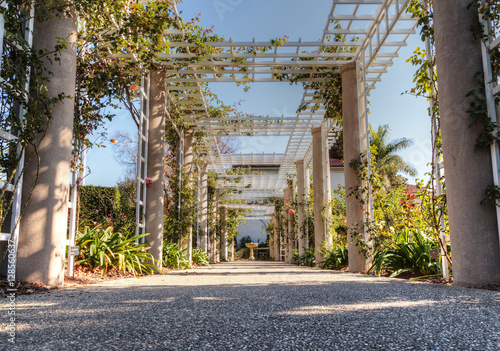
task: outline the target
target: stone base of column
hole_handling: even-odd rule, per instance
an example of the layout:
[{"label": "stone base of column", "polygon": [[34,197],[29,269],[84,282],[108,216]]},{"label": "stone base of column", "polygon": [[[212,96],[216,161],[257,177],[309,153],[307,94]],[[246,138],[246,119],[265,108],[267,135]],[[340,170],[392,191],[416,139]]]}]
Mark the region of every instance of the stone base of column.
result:
[{"label": "stone base of column", "polygon": [[362,246],[356,245],[358,242],[354,236],[354,238],[350,235],[348,235],[348,258],[349,272],[354,273],[363,273],[367,271],[366,264],[367,266],[367,261],[362,251]]}]

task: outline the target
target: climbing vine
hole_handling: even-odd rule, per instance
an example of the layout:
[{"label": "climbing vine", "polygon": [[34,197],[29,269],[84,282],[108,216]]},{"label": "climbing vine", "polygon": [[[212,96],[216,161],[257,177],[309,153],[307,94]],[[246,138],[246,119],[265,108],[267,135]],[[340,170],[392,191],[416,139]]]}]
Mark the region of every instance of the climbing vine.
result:
[{"label": "climbing vine", "polygon": [[[50,81],[52,73],[46,67],[46,62],[60,62],[60,52],[65,50],[68,44],[62,39],[52,50],[36,50],[29,44],[28,37],[32,34],[29,30],[29,22],[33,19],[31,15],[33,3],[29,1],[16,0],[3,3],[0,9],[5,21],[5,30],[4,45],[1,59],[2,63],[0,75],[2,79],[0,86],[0,128],[16,138],[0,139],[0,171],[3,183],[0,193],[1,210],[0,215],[0,226],[4,224],[11,207],[13,199],[12,193],[6,190],[11,183],[15,189],[18,185],[19,179],[15,175],[21,175],[24,171],[26,163],[37,157],[38,147],[46,132],[51,120],[53,106],[67,98],[61,93],[48,92],[46,86]],[[33,151],[23,165],[21,156],[28,147]],[[39,21],[48,16],[42,8],[37,14]],[[31,189],[25,189],[26,194],[30,194]]]},{"label": "climbing vine", "polygon": [[[430,180],[425,185],[421,180],[419,184],[420,189],[431,189],[430,192],[426,190],[420,192],[422,203],[421,209],[427,213],[423,218],[429,227],[433,229],[434,236],[438,239],[442,248],[447,252],[446,243],[441,241],[440,234],[442,232],[449,233],[447,218],[446,189],[445,178],[443,174],[438,180],[436,176],[440,170],[437,168],[442,162],[443,158],[439,102],[439,91],[437,83],[437,75],[435,53],[435,43],[433,13],[433,4],[432,0],[428,0],[424,2],[413,0],[409,6],[409,11],[413,17],[418,19],[418,28],[419,26],[422,41],[428,43],[425,49],[418,47],[413,54],[407,61],[417,68],[413,81],[415,86],[409,91],[417,97],[423,97],[431,102],[427,112],[435,132],[432,137],[432,143],[433,149],[431,167],[431,171],[428,175]],[[436,189],[439,185],[442,190],[442,194],[437,194]]]},{"label": "climbing vine", "polygon": [[[468,111],[471,119],[470,127],[476,126],[480,126],[481,129],[475,145],[476,149],[486,148],[490,147],[493,143],[497,144],[497,149],[500,141],[500,135],[498,123],[493,121],[488,111],[487,102],[485,96],[485,84],[498,84],[498,79],[500,75],[500,47],[490,48],[488,44],[490,40],[498,35],[500,28],[500,4],[496,1],[486,1],[472,0],[468,7],[476,7],[483,21],[473,35],[483,42],[491,60],[492,82],[484,81],[483,72],[478,72],[475,78],[479,81],[478,88],[468,93],[467,96],[471,101],[470,107]],[[485,193],[486,197],[480,204],[490,203],[500,207],[500,188],[495,185],[491,185],[486,188]],[[494,100],[495,105],[500,104],[500,97],[495,95]]]}]

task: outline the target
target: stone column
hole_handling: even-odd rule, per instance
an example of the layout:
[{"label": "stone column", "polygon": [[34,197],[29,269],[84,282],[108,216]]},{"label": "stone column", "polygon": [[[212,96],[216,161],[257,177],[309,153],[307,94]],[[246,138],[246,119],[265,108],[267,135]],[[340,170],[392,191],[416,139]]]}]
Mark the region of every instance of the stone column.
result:
[{"label": "stone column", "polygon": [[306,241],[305,243],[306,236],[304,228],[305,222],[305,208],[307,200],[306,188],[305,184],[309,181],[306,178],[306,174],[303,160],[297,162],[297,198],[298,206],[297,210],[298,220],[298,249],[299,255],[303,255],[305,251]]},{"label": "stone column", "polygon": [[216,191],[214,198],[214,203],[213,212],[211,217],[212,221],[212,229],[210,233],[210,244],[211,242],[210,251],[210,255],[213,262],[216,263],[220,261],[219,257],[217,254],[217,231],[216,233],[217,217],[218,210],[219,196],[218,191]]},{"label": "stone column", "polygon": [[[269,249],[269,257],[273,257],[274,255],[274,250],[275,244],[274,239],[274,235],[269,235],[269,241],[268,239]],[[274,214],[273,214],[270,219],[270,223],[268,225],[268,229],[269,231],[272,226],[273,230],[273,234],[274,232]]]},{"label": "stone column", "polygon": [[468,128],[471,121],[468,112],[472,99],[465,97],[469,92],[479,88],[481,84],[479,75],[475,78],[478,72],[483,72],[480,40],[474,38],[473,28],[478,28],[478,10],[474,7],[468,8],[470,0],[443,0],[434,2],[434,17],[436,41],[436,52],[438,75],[442,138],[446,179],[446,189],[453,260],[453,276],[455,285],[464,286],[476,286],[500,282],[500,269],[498,228],[495,205],[491,203],[481,205],[487,186],[493,185],[491,155],[489,147],[476,150],[474,145],[483,126],[482,124]]},{"label": "stone column", "polygon": [[150,234],[145,238],[151,248],[147,251],[160,263],[154,263],[161,268],[163,248],[163,224],[164,202],[164,188],[165,182],[164,178],[165,166],[165,119],[166,97],[165,89],[166,79],[166,73],[165,69],[161,69],[150,72],[149,120],[147,174],[152,181],[151,186],[147,186],[146,205],[145,232]]},{"label": "stone column", "polygon": [[280,241],[279,224],[276,209],[273,217],[274,235],[274,252],[273,250],[274,261],[279,261],[281,260],[280,255]]},{"label": "stone column", "polygon": [[227,218],[227,208],[225,207],[220,207],[221,215],[221,255],[223,260],[227,262],[228,260],[229,262],[228,249],[228,240],[227,225],[225,222]]},{"label": "stone column", "polygon": [[201,184],[200,191],[200,249],[208,253],[208,199],[208,176],[206,171],[207,167],[206,163],[201,166],[200,173]]},{"label": "stone column", "polygon": [[235,239],[234,237],[231,241],[230,248],[231,256],[230,261],[235,261]]},{"label": "stone column", "polygon": [[[358,106],[358,94],[356,70],[356,63],[354,62],[343,66],[341,70],[342,82],[342,96],[343,102],[342,106],[344,139],[344,171],[346,194],[349,194],[350,189],[361,187],[362,183],[357,177],[354,171],[349,165],[352,160],[360,161],[361,148],[360,139],[359,113]],[[366,260],[364,256],[360,251],[360,247],[356,245],[358,241],[364,239],[364,214],[359,200],[354,196],[348,196],[346,200],[346,205],[348,236],[349,268],[349,272],[364,272],[366,269]]]},{"label": "stone column", "polygon": [[[183,184],[183,186],[193,187],[193,174],[195,169],[193,149],[193,144],[194,132],[192,129],[184,130],[184,171],[188,176],[188,184]],[[180,247],[183,249],[187,249],[188,258],[191,263],[192,259],[192,249],[193,251],[192,242],[192,226],[188,227],[185,233],[182,233],[181,243]]]},{"label": "stone column", "polygon": [[313,183],[314,205],[314,224],[315,246],[315,257],[317,266],[322,260],[322,246],[325,242],[326,224],[323,218],[323,209],[326,203],[325,185],[324,172],[324,154],[325,150],[322,138],[323,137],[322,128],[315,128],[312,130],[313,142]]},{"label": "stone column", "polygon": [[[281,247],[284,251],[284,262],[286,263],[290,263],[289,250],[288,251],[289,239],[289,234],[288,219],[288,215],[287,211],[283,209],[282,212],[282,216],[285,220],[284,227],[284,234],[282,237],[281,243]],[[286,199],[286,194],[285,197]]]},{"label": "stone column", "polygon": [[[295,244],[296,243],[295,238],[293,218],[293,214],[287,213],[287,222],[288,242],[287,246],[288,256],[288,263],[293,263]],[[293,194],[293,183],[290,179],[288,182],[288,186],[285,190],[285,202],[288,198],[288,200],[291,205],[294,201]]]},{"label": "stone column", "polygon": [[[310,171],[309,167],[305,167],[305,197],[306,195],[305,202],[309,201],[310,195],[310,188],[311,182],[310,175]],[[306,223],[306,227],[304,229],[306,237],[305,238],[305,248],[309,250],[310,242],[310,236],[309,229]],[[305,216],[306,216],[305,220],[307,221],[307,217],[311,215],[307,212],[305,212]]]},{"label": "stone column", "polygon": [[289,263],[293,263],[294,253],[296,241],[295,240],[294,229],[293,220],[293,216],[292,214],[288,214],[288,234],[289,236],[288,249]]},{"label": "stone column", "polygon": [[[18,249],[17,276],[19,280],[42,283],[50,286],[59,287],[63,285],[67,228],[71,153],[72,147],[76,66],[77,15],[73,6],[69,6],[60,12],[54,13],[50,20],[42,21],[36,20],[34,32],[34,48],[37,52],[41,50],[53,51],[58,44],[59,38],[64,38],[69,44],[68,49],[59,52],[60,61],[45,60],[45,66],[52,74],[47,74],[48,81],[44,83],[50,97],[56,97],[61,93],[69,97],[53,105],[51,121],[44,138],[40,141],[37,149],[40,162],[38,181],[36,180],[38,169],[37,158],[32,147],[27,147],[22,200],[27,206],[22,214]],[[67,18],[66,9],[72,17]]]},{"label": "stone column", "polygon": [[325,212],[327,222],[326,226],[325,241],[330,248],[333,244],[333,237],[328,224],[332,215],[331,214],[330,202],[332,197],[331,180],[331,173],[329,152],[328,141],[328,135],[326,134],[323,139],[325,148],[324,159],[325,164],[324,169],[325,179],[324,186],[325,184],[326,205],[328,206]]}]

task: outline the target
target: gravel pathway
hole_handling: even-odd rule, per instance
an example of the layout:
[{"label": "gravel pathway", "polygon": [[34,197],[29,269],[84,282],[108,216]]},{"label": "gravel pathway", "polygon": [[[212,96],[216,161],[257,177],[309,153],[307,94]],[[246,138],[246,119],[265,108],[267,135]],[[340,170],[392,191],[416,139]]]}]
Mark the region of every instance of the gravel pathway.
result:
[{"label": "gravel pathway", "polygon": [[500,350],[500,292],[452,287],[313,269],[269,262],[238,262],[217,265],[192,271],[171,273],[167,275],[108,282],[92,286],[60,290],[45,294],[18,297],[16,304],[16,343],[14,347],[8,342],[7,325],[7,299],[0,300],[2,329],[0,336],[0,349],[33,350],[298,350]]}]

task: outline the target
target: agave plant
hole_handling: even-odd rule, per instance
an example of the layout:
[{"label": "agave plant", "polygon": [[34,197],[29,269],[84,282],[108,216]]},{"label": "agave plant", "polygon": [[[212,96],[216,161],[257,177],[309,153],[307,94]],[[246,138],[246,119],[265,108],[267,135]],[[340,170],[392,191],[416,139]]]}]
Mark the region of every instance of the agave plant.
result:
[{"label": "agave plant", "polygon": [[407,230],[393,236],[394,242],[387,246],[378,248],[374,256],[374,261],[372,266],[369,271],[374,271],[380,276],[383,271],[391,274],[391,278],[406,272],[416,273],[424,276],[437,275],[440,271],[440,266],[438,260],[432,260],[430,257],[430,250],[439,246],[438,242],[430,238],[423,233],[418,231],[411,232]]},{"label": "agave plant", "polygon": [[204,251],[200,249],[194,249],[193,252],[192,257],[193,255],[192,261],[193,259],[193,264],[198,265],[207,266],[211,265],[210,264],[208,257],[208,254]]},{"label": "agave plant", "polygon": [[163,261],[165,266],[169,268],[177,268],[175,269],[189,268],[191,265],[187,256],[187,249],[181,250],[176,243],[164,241],[163,246]]},{"label": "agave plant", "polygon": [[153,258],[151,254],[147,252],[148,247],[147,244],[140,244],[140,239],[147,236],[149,234],[144,234],[128,238],[127,236],[122,236],[120,233],[120,239],[115,248],[118,253],[118,263],[117,268],[123,271],[127,270],[135,274],[153,274],[155,270],[162,273],[156,266],[161,264]]},{"label": "agave plant", "polygon": [[297,265],[302,266],[314,267],[315,265],[315,261],[314,250],[311,246],[309,249],[305,251],[302,255],[299,255],[298,251],[294,251],[294,261]]},{"label": "agave plant", "polygon": [[348,250],[346,246],[339,245],[332,248],[323,250],[322,255],[323,260],[320,264],[320,267],[324,269],[337,269],[342,267],[346,267],[348,264]]},{"label": "agave plant", "polygon": [[100,267],[102,276],[104,276],[109,266],[112,266],[113,259],[115,258],[116,253],[112,251],[108,244],[112,235],[112,228],[108,228],[104,230],[98,226],[93,228],[85,227],[83,232],[79,232],[76,240],[77,244],[80,248],[79,258],[76,262],[82,265],[86,265],[92,268]]},{"label": "agave plant", "polygon": [[137,243],[139,239],[149,235],[145,234],[134,236],[113,231],[111,227],[103,229],[99,226],[93,228],[85,227],[83,231],[78,233],[77,238],[77,244],[80,248],[79,259],[77,263],[93,268],[99,267],[101,271],[101,275],[104,276],[109,268],[116,268],[122,271],[128,271],[134,274],[153,274],[154,270],[161,272],[156,268],[155,263],[159,263],[147,251],[147,245]]}]

